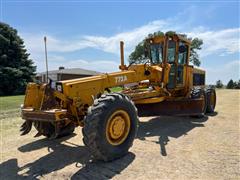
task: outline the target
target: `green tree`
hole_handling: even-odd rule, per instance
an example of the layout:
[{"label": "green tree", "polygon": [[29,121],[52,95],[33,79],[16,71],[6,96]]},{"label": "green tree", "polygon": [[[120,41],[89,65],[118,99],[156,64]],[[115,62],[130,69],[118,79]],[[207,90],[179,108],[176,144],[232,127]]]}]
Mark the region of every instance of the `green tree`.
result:
[{"label": "green tree", "polygon": [[222,88],[223,86],[223,84],[221,80],[218,80],[216,83],[216,88]]},{"label": "green tree", "polygon": [[236,89],[240,89],[240,80],[238,80],[237,84]]},{"label": "green tree", "polygon": [[144,50],[145,52],[144,47],[145,49],[144,45],[144,41],[141,42],[136,46],[134,51],[129,55],[129,62],[130,64],[135,63],[139,64],[144,62],[146,59]]},{"label": "green tree", "polygon": [[233,84],[233,89],[237,89],[237,82],[234,81]]},{"label": "green tree", "polygon": [[[142,40],[135,48],[133,52],[129,55],[129,62],[130,64],[134,63],[139,64],[146,61],[145,53],[144,50],[144,46],[145,40]],[[190,54],[190,62],[191,62],[196,66],[200,66],[201,62],[200,62],[198,53],[196,52],[199,50],[201,50],[201,46],[203,45],[203,41],[202,40],[198,38],[194,38],[193,40],[192,38],[192,43],[190,49],[191,49]],[[155,32],[154,35],[159,34],[163,35],[163,33],[161,32]],[[176,32],[170,31],[169,30],[168,34],[173,34]]]},{"label": "green tree", "polygon": [[24,42],[17,33],[17,30],[11,27],[7,24],[0,22],[0,95],[7,95],[18,94],[23,93],[28,82],[33,81],[34,75],[35,77],[36,66],[33,66],[33,61],[29,57],[30,54],[28,54],[26,48],[25,50]]},{"label": "green tree", "polygon": [[227,89],[233,89],[234,87],[234,83],[232,79],[227,83]]},{"label": "green tree", "polygon": [[202,40],[198,38],[194,38],[192,41],[190,49],[191,49],[190,52],[190,63],[191,61],[194,65],[199,66],[200,66],[201,63],[199,59],[199,55],[198,55],[197,51],[202,49],[203,42]]}]

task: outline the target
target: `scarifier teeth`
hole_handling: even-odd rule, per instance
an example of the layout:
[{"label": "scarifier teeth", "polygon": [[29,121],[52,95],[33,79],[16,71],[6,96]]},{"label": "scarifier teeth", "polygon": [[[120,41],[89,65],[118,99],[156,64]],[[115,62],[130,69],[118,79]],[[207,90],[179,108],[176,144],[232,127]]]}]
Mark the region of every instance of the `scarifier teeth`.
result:
[{"label": "scarifier teeth", "polygon": [[21,126],[21,128],[24,128],[26,125],[26,120]]},{"label": "scarifier teeth", "polygon": [[33,137],[38,137],[42,135],[42,134],[43,133],[39,132]]},{"label": "scarifier teeth", "polygon": [[26,122],[24,122],[21,126],[21,127],[20,131],[24,131],[27,127]]},{"label": "scarifier teeth", "polygon": [[28,133],[27,131],[23,131],[20,135],[22,136]]},{"label": "scarifier teeth", "polygon": [[30,121],[25,121],[21,126],[20,132],[21,130],[21,133],[22,131],[21,136],[26,134],[29,133],[32,127],[32,122]]}]

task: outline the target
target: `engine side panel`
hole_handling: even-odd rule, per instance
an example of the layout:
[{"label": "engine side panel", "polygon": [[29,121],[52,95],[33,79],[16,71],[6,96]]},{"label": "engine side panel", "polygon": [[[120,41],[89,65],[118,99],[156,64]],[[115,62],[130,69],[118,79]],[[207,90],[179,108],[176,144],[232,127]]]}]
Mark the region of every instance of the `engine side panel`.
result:
[{"label": "engine side panel", "polygon": [[205,71],[197,68],[193,68],[193,75],[192,73],[193,79],[193,86],[204,86],[205,84]]}]

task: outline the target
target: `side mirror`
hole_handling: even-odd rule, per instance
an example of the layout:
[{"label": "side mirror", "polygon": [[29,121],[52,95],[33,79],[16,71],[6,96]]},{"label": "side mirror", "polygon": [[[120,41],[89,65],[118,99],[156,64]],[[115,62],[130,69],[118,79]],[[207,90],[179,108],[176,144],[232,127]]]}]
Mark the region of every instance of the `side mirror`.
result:
[{"label": "side mirror", "polygon": [[179,53],[183,53],[187,51],[187,50],[186,46],[182,45],[180,46],[179,47],[179,51],[178,49]]}]

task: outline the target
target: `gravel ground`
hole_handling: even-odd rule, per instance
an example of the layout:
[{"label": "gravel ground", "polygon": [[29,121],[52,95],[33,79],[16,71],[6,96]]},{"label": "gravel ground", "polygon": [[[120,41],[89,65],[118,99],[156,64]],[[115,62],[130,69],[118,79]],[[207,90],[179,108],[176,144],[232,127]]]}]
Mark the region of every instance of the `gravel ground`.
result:
[{"label": "gravel ground", "polygon": [[22,122],[20,118],[6,117],[1,120],[1,133],[2,137],[1,150],[0,179],[5,179],[99,179],[172,179],[240,179],[240,152],[239,113],[240,91],[234,90],[217,90],[217,100],[216,113],[200,119],[196,119],[187,117],[155,117],[141,118],[138,135],[129,153],[121,159],[108,163],[92,161],[89,153],[82,141],[81,129],[77,128],[74,135],[51,141],[43,138],[44,137],[33,138],[37,131],[33,131],[28,135],[21,137],[19,135],[19,129]]}]

